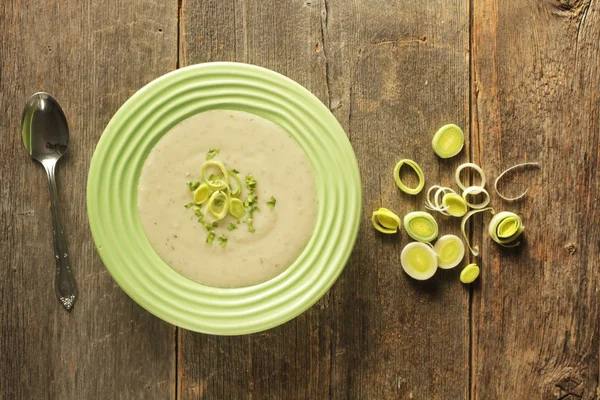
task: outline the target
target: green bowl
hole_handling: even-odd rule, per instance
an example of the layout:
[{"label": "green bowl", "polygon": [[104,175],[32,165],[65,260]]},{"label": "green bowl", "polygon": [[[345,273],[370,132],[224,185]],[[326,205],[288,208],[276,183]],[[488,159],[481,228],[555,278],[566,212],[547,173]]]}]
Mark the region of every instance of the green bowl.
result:
[{"label": "green bowl", "polygon": [[[183,68],[158,78],[141,89],[118,110],[103,133],[92,158],[87,184],[87,207],[91,230],[98,251],[107,269],[122,289],[137,303],[156,316],[170,323],[193,331],[221,335],[247,334],[275,327],[297,316],[319,300],[333,284],[345,266],[357,237],[361,211],[361,191],[359,170],[353,150],[344,131],[330,111],[307,90],[295,82],[275,72],[251,65],[236,63],[208,63]],[[181,121],[195,114],[212,109],[240,110],[256,114],[281,126],[305,151],[312,165],[317,189],[318,210],[315,230],[305,249],[294,263],[280,275],[259,285],[241,288],[218,288],[204,285],[185,278],[167,265],[152,248],[145,235],[138,212],[137,201],[137,187],[144,162],[153,147],[164,134]]]}]

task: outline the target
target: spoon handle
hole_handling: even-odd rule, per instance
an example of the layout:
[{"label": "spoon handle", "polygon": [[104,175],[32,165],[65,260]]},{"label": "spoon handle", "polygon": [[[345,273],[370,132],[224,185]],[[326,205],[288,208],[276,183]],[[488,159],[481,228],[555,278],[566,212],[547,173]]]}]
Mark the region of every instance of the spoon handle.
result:
[{"label": "spoon handle", "polygon": [[66,310],[71,310],[75,301],[76,293],[75,279],[69,266],[67,257],[68,253],[67,250],[66,239],[58,209],[58,199],[55,172],[56,160],[43,162],[48,178],[52,214],[53,226],[53,238],[56,266],[55,289],[56,294],[59,300]]}]

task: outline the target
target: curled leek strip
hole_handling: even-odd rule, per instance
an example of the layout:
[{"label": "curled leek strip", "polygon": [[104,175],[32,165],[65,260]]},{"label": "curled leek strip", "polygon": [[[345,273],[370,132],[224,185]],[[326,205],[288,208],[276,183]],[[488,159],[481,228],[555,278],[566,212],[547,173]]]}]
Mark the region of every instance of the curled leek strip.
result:
[{"label": "curled leek strip", "polygon": [[461,271],[460,276],[460,281],[465,284],[467,284],[471,283],[477,279],[480,273],[480,268],[474,263],[468,265]]},{"label": "curled leek strip", "polygon": [[[471,208],[476,209],[481,209],[487,206],[490,201],[490,197],[488,192],[483,187],[477,186],[472,186],[465,189],[462,194],[462,197],[467,205]],[[477,204],[471,203],[467,200],[467,196],[473,196],[484,193],[485,198],[482,202]]]},{"label": "curled leek strip", "polygon": [[[447,212],[446,206],[443,205],[443,196],[450,193],[455,193],[453,189],[447,187],[443,187],[438,185],[434,185],[430,187],[427,193],[427,197],[425,203],[425,207],[430,210],[434,211],[438,211],[444,215],[452,215]],[[437,190],[436,191],[433,197],[433,202],[431,199],[431,194],[433,190]]]},{"label": "curled leek strip", "polygon": [[481,183],[477,185],[472,185],[475,186],[485,187],[486,181],[486,177],[484,171],[477,165],[473,163],[465,163],[460,165],[457,169],[455,173],[455,179],[458,185],[461,190],[464,190],[468,187],[462,183],[460,176],[460,172],[466,168],[471,168],[475,170],[480,176]]},{"label": "curled leek strip", "polygon": [[392,234],[396,233],[401,226],[401,220],[396,214],[389,210],[385,208],[379,208],[379,210],[373,212],[372,217],[372,223],[376,230],[383,233],[388,234]]},{"label": "curled leek strip", "polygon": [[457,217],[461,217],[465,215],[467,211],[467,203],[465,199],[459,195],[455,193],[446,193],[442,199],[442,205],[446,214]]},{"label": "curled leek strip", "polygon": [[[219,190],[228,187],[228,172],[224,165],[221,162],[209,160],[204,163],[201,169],[201,175],[203,180],[206,184],[211,190]],[[214,167],[219,169],[222,175],[222,179],[218,179],[211,181],[207,175],[207,171],[210,167]]]},{"label": "curled leek strip", "polygon": [[[397,163],[394,169],[394,178],[397,185],[399,189],[408,194],[415,195],[419,193],[423,189],[425,181],[423,172],[421,168],[415,161],[408,159],[403,159]],[[416,188],[410,188],[405,185],[402,181],[400,176],[400,172],[401,168],[405,164],[412,168],[417,175],[419,179],[419,183]]]},{"label": "curled leek strip", "polygon": [[528,192],[529,188],[526,189],[521,195],[514,197],[506,197],[501,194],[498,189],[498,183],[503,176],[507,173],[517,168],[530,166],[534,167],[539,167],[539,163],[535,162],[528,162],[524,163],[521,163],[507,169],[498,176],[494,182],[494,188],[499,197],[500,197],[504,200],[509,201],[515,201],[520,199],[525,196]]},{"label": "curled leek strip", "polygon": [[210,192],[208,186],[205,184],[201,184],[194,192],[194,197],[193,199],[195,204],[201,204],[205,202],[208,198]]},{"label": "curled leek strip", "polygon": [[461,225],[461,231],[467,245],[473,256],[477,256],[479,253],[479,246],[471,247],[468,237],[465,230],[466,223],[471,216],[477,213],[483,212],[489,210],[490,210],[493,215],[495,210],[491,207],[487,207],[487,208],[470,211],[462,218]]},{"label": "curled leek strip", "polygon": [[[222,191],[215,191],[211,196],[206,206],[209,212],[215,217],[215,222],[223,218],[227,215],[229,206],[229,199],[226,193]],[[215,202],[218,202],[222,200],[222,204],[217,206],[222,208],[219,209],[215,209]]]},{"label": "curled leek strip", "polygon": [[449,234],[441,237],[437,240],[433,248],[437,255],[438,259],[438,266],[443,269],[451,269],[458,265],[463,259],[465,251],[465,246],[459,237]]},{"label": "curled leek strip", "polygon": [[435,239],[438,234],[438,226],[433,216],[425,212],[418,211],[416,212],[411,212],[404,217],[404,223],[405,229],[409,236],[420,242],[429,242]]},{"label": "curled leek strip", "polygon": [[517,240],[518,238],[523,232],[525,228],[520,217],[512,212],[503,211],[495,215],[490,222],[489,227],[489,234],[494,241],[504,247],[514,247],[520,244]]},{"label": "curled leek strip", "polygon": [[229,178],[233,178],[233,179],[236,183],[237,187],[233,190],[231,183],[228,184],[231,191],[231,196],[235,197],[239,197],[241,195],[242,189],[242,184],[240,179],[236,173],[230,170],[228,171],[229,175]]},{"label": "curled leek strip", "polygon": [[243,202],[239,199],[233,197],[229,199],[229,213],[238,220],[244,217],[246,212]]},{"label": "curled leek strip", "polygon": [[462,149],[464,145],[464,134],[461,128],[453,124],[449,124],[441,127],[434,136],[432,142],[432,147],[435,153],[442,158],[450,158],[458,154]]},{"label": "curled leek strip", "polygon": [[417,280],[426,280],[432,277],[436,272],[438,265],[438,257],[434,250],[427,244],[418,242],[412,242],[405,246],[401,253],[401,264],[405,272],[411,277]]}]

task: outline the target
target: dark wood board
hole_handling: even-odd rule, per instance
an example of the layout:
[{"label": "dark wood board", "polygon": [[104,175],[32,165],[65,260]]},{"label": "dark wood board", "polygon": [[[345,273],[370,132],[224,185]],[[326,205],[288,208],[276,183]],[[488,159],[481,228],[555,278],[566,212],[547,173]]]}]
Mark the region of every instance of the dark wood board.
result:
[{"label": "dark wood board", "polygon": [[[94,247],[87,221],[85,195],[88,168],[93,150],[111,116],[128,97],[150,80],[175,68],[177,56],[177,5],[144,0],[116,3],[90,1],[49,1],[31,2],[0,0],[0,104],[3,112],[0,123],[0,399],[166,399],[175,397],[175,328],[157,319],[132,302],[114,282],[102,264]],[[72,312],[65,312],[54,294],[54,267],[48,188],[43,169],[28,157],[21,143],[21,113],[28,96],[41,90],[51,92],[61,103],[70,125],[71,139],[67,154],[59,163],[57,175],[62,218],[68,238],[69,256],[78,285],[79,297]]]},{"label": "dark wood board", "polygon": [[[469,10],[467,1],[437,2],[425,5],[421,2],[386,2],[300,1],[264,3],[233,1],[183,1],[181,12],[181,65],[222,60],[247,62],[273,69],[303,84],[331,109],[347,131],[358,158],[363,184],[364,218],[354,254],[344,273],[324,299],[301,317],[269,332],[245,337],[221,338],[180,331],[178,371],[180,399],[204,398],[462,398],[469,394],[469,291],[459,284],[456,270],[442,275],[427,284],[417,284],[406,277],[399,264],[401,246],[408,242],[406,236],[383,237],[370,228],[370,212],[384,205],[402,214],[422,207],[424,195],[415,198],[399,193],[391,174],[396,161],[403,157],[415,158],[424,168],[429,182],[451,183],[454,168],[468,157],[468,151],[451,162],[440,163],[431,151],[430,140],[438,126],[454,121],[469,130]],[[456,220],[442,223],[443,232],[457,231]]]},{"label": "dark wood board", "polygon": [[475,239],[482,243],[482,277],[475,289],[473,304],[473,399],[598,399],[599,349],[600,232],[598,225],[600,218],[598,173],[600,124],[600,4],[596,1],[474,1],[473,50],[473,97],[474,157],[493,178],[506,167],[525,161],[539,161],[542,168],[513,175],[504,186],[506,192],[515,195],[529,186],[530,192],[523,201],[511,203],[493,199],[496,211],[507,210],[521,214],[526,227],[524,243],[517,249],[501,249],[486,236]]}]

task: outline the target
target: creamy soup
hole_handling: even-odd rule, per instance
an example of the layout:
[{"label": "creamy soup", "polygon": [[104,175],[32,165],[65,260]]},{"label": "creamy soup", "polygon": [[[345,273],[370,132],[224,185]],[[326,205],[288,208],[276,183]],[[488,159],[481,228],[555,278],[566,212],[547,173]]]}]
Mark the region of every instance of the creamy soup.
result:
[{"label": "creamy soup", "polygon": [[[184,276],[207,285],[222,287],[244,287],[264,282],[281,273],[297,259],[312,235],[316,218],[316,189],[311,167],[306,155],[296,142],[278,125],[256,115],[238,111],[214,110],[198,114],[178,124],[158,142],[149,155],[142,170],[138,190],[138,205],[141,221],[150,244],[165,262]],[[208,231],[204,221],[199,223],[195,212],[206,210],[206,203],[188,209],[195,196],[186,183],[202,181],[201,170],[210,151],[210,160],[222,163],[226,168],[239,171],[243,189],[239,197],[243,202],[251,192],[243,180],[250,173],[256,182],[254,192],[257,197],[256,205],[259,209],[252,217],[252,225],[247,224],[248,214],[238,220],[229,214],[217,222],[213,243],[207,243]],[[214,217],[207,212],[208,220]]]}]

